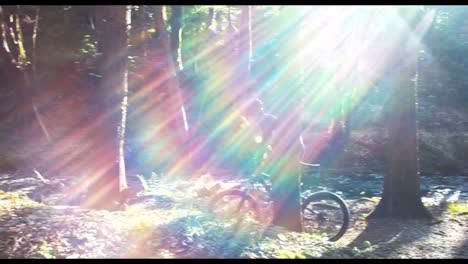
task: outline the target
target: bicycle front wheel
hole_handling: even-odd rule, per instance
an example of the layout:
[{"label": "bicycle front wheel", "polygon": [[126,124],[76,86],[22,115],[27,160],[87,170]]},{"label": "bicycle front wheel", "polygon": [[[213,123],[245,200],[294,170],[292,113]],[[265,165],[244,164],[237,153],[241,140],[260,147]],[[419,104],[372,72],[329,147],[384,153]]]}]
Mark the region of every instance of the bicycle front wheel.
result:
[{"label": "bicycle front wheel", "polygon": [[259,207],[257,203],[252,196],[242,190],[236,189],[229,189],[221,192],[214,196],[210,203],[210,207],[212,212],[218,219],[222,219],[228,221],[236,221],[237,223],[244,222],[250,222],[253,220],[258,220],[260,215]]},{"label": "bicycle front wheel", "polygon": [[349,210],[342,198],[332,192],[322,191],[311,194],[304,202],[302,206],[303,212],[303,223],[304,231],[309,233],[316,234],[327,237],[329,241],[336,241],[344,235],[349,225],[349,221],[350,215]]}]

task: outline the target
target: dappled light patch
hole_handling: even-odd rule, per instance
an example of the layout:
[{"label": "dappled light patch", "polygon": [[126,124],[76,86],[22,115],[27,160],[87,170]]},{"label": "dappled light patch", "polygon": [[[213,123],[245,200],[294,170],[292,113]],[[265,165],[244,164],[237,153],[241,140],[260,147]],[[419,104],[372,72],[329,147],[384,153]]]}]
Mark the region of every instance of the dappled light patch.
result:
[{"label": "dappled light patch", "polygon": [[277,231],[269,236],[262,239],[258,242],[258,246],[254,249],[250,248],[245,251],[244,255],[250,258],[295,258],[299,259],[304,258],[364,258],[371,257],[371,254],[363,251],[354,251],[339,243],[328,242],[326,239],[320,236],[306,233],[280,232]]},{"label": "dappled light patch", "polygon": [[448,205],[448,209],[451,213],[458,214],[468,214],[468,203],[466,202],[449,202]]},{"label": "dappled light patch", "polygon": [[2,190],[0,190],[0,212],[3,213],[8,213],[8,211],[18,209],[29,209],[37,207],[43,206],[43,204],[38,203],[30,199],[26,196],[25,195],[14,192],[6,192]]}]

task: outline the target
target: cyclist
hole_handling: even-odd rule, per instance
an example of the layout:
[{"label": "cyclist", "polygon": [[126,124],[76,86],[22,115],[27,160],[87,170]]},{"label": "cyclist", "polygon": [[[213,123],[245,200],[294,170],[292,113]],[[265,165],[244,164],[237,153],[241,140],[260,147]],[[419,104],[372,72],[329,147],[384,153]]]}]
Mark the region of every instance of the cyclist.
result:
[{"label": "cyclist", "polygon": [[258,98],[253,99],[255,100],[250,101],[242,112],[241,117],[241,126],[245,131],[244,136],[242,139],[244,146],[242,156],[248,156],[248,161],[243,163],[242,170],[251,173],[262,173],[260,165],[265,158],[272,149],[270,144],[275,128],[276,128],[278,119],[275,115],[265,112],[263,102]]}]

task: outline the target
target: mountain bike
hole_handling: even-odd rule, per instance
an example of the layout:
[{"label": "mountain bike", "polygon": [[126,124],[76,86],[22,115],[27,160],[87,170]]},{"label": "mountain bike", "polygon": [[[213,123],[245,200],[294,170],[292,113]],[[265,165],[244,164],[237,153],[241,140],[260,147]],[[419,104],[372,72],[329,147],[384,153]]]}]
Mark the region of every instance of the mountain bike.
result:
[{"label": "mountain bike", "polygon": [[[247,166],[253,177],[248,177],[244,183],[218,192],[214,196],[210,202],[210,207],[213,213],[218,217],[222,217],[239,222],[246,222],[258,220],[268,223],[274,218],[271,210],[261,210],[271,205],[271,200],[268,196],[270,189],[269,178],[269,174],[263,171],[268,171],[269,164],[272,160],[268,157],[272,150],[270,142],[272,132],[277,122],[277,118],[272,115],[266,115],[261,108],[260,118],[254,119],[253,123],[258,125],[248,125],[249,121],[245,120],[247,124],[246,129],[240,131],[246,148],[249,151],[242,153],[242,156],[250,156],[250,159],[244,162],[244,166]],[[310,233],[315,233],[319,235],[324,236],[330,241],[335,241],[341,238],[348,228],[350,215],[349,210],[343,199],[335,193],[325,191],[321,191],[310,194],[302,200],[302,218],[304,231]],[[320,171],[320,164],[313,164],[302,161],[297,165],[300,166],[301,179],[304,174],[305,168],[309,167]],[[305,147],[304,143],[301,137],[301,144]]]},{"label": "mountain bike", "polygon": [[[268,196],[270,185],[268,180],[269,176],[267,173],[261,173],[260,175],[247,180],[244,183],[219,192],[213,197],[210,203],[210,207],[215,216],[240,222],[246,222],[257,221],[269,223],[274,216],[268,210],[262,210],[262,202],[267,208],[271,201]],[[326,191],[319,191],[309,195],[302,200],[302,214],[303,228],[305,232],[319,235],[324,237],[330,241],[336,241],[344,235],[349,225],[350,214],[347,205],[341,197],[334,193]],[[320,164],[312,164],[300,161],[301,171],[303,175],[305,167],[320,168]]]}]

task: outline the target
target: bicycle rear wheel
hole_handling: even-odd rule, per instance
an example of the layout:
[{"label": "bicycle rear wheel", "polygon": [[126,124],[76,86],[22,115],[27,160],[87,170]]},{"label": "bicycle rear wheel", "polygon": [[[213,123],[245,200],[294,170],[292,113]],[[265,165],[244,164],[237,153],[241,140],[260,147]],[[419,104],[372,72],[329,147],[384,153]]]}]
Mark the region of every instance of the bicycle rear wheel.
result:
[{"label": "bicycle rear wheel", "polygon": [[228,221],[236,221],[236,223],[247,222],[251,222],[259,219],[260,213],[259,207],[257,203],[254,198],[242,190],[236,189],[229,189],[221,192],[214,196],[210,203],[210,208],[212,212],[218,219],[222,219]]},{"label": "bicycle rear wheel", "polygon": [[329,241],[336,241],[342,237],[348,228],[350,215],[349,210],[342,198],[332,192],[322,191],[311,194],[302,204],[303,214],[303,223],[304,231],[309,233],[321,235],[327,237]]}]

